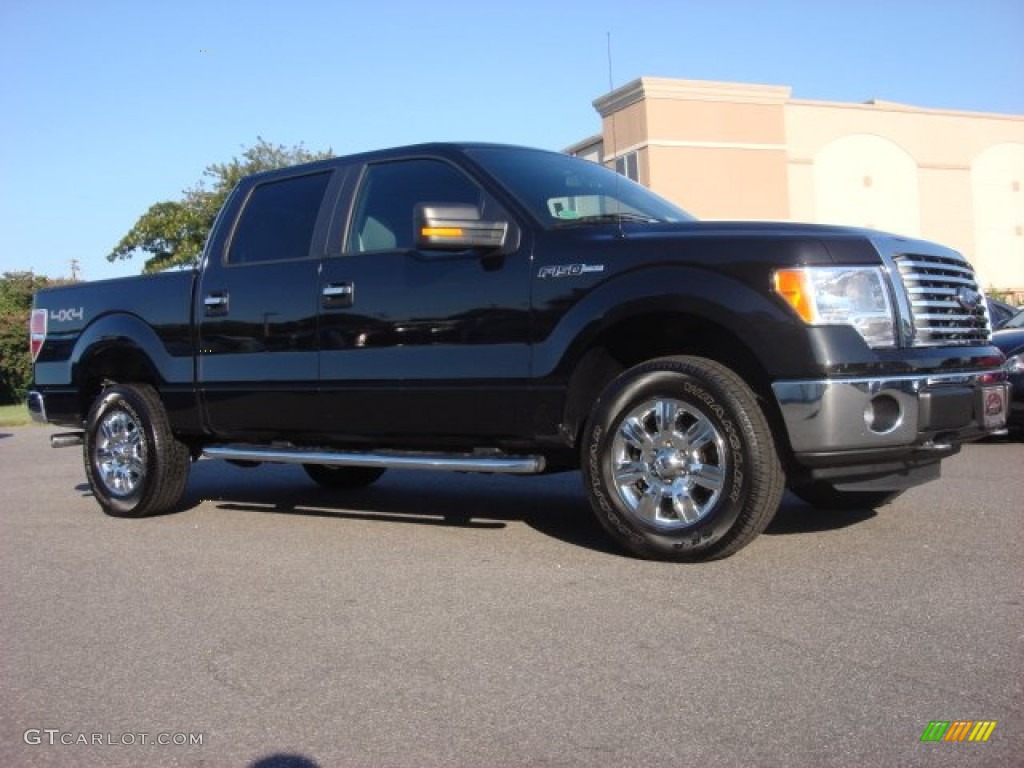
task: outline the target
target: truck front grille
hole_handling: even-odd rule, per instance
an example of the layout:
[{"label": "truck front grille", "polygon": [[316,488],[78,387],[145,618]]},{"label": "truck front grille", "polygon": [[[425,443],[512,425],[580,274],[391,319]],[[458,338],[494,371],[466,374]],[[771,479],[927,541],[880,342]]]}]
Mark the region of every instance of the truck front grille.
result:
[{"label": "truck front grille", "polygon": [[912,329],[909,342],[912,347],[984,344],[990,341],[991,331],[987,308],[973,269],[964,259],[945,256],[914,254],[902,254],[894,257],[910,304]]}]

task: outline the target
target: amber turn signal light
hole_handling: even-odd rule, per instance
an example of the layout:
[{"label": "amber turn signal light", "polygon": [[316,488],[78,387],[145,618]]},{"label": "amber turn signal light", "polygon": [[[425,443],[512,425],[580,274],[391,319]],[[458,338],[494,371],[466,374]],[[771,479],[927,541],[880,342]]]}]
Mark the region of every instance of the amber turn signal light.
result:
[{"label": "amber turn signal light", "polygon": [[777,270],[774,275],[774,290],[787,301],[805,322],[810,323],[815,322],[814,288],[805,270],[795,269]]}]

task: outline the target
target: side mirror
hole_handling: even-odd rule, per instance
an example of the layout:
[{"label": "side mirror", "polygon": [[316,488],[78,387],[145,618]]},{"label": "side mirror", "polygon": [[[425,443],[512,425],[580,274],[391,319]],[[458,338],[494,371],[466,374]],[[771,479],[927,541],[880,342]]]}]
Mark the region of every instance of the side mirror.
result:
[{"label": "side mirror", "polygon": [[420,203],[415,206],[414,219],[416,246],[422,250],[462,250],[473,249],[494,250],[505,246],[508,230],[508,222],[482,220],[479,208],[473,205],[445,203]]}]

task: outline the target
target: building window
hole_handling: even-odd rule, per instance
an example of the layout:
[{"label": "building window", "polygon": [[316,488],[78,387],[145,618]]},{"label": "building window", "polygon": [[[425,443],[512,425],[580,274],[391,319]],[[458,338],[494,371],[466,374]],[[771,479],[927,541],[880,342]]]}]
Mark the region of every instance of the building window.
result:
[{"label": "building window", "polygon": [[619,156],[615,159],[615,171],[634,181],[639,182],[638,163],[638,159],[637,152],[633,151]]}]

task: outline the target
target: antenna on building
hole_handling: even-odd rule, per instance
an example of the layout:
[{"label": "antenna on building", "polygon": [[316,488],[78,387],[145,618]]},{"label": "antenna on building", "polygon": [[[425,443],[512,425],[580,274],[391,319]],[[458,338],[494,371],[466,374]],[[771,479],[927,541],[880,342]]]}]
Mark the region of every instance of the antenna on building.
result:
[{"label": "antenna on building", "polygon": [[[617,169],[617,159],[616,114],[613,110],[610,117],[611,121],[611,156],[613,165],[612,170],[619,176]],[[611,31],[606,32],[609,94],[614,90],[614,84],[612,60],[612,54]],[[618,236],[623,239],[624,235],[620,213],[619,197],[618,193],[619,183],[619,179],[616,177],[615,202],[615,213],[618,229]]]}]

